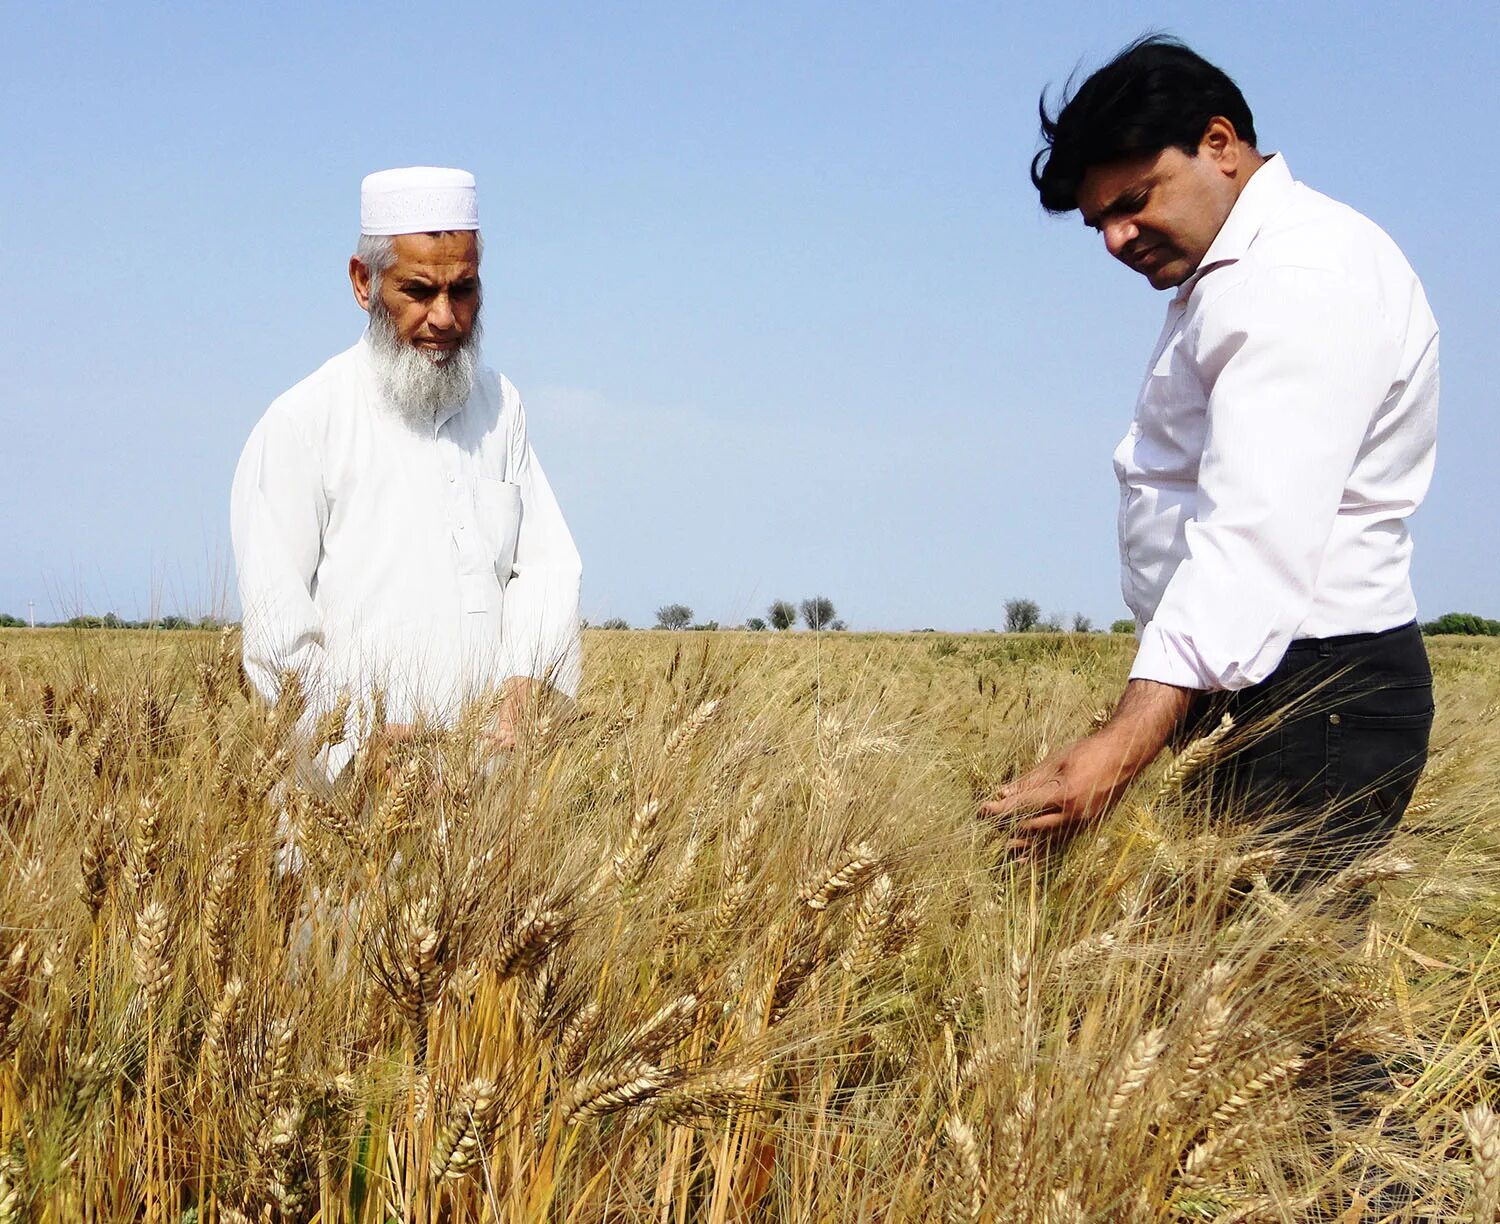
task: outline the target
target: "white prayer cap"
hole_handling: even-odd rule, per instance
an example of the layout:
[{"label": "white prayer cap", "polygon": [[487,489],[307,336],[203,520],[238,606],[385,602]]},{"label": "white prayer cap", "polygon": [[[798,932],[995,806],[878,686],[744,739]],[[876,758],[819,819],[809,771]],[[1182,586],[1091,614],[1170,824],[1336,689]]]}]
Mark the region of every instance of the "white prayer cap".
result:
[{"label": "white prayer cap", "polygon": [[476,187],[473,175],[463,170],[432,167],[407,167],[376,172],[364,177],[361,188],[361,234],[378,236],[458,230],[475,230],[479,228]]}]

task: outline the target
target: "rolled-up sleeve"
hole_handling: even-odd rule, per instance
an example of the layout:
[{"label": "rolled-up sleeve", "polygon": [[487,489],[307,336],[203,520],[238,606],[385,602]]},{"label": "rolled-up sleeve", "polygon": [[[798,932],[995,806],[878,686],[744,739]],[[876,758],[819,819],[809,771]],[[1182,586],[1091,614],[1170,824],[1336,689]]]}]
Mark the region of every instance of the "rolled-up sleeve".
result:
[{"label": "rolled-up sleeve", "polygon": [[526,676],[545,681],[570,696],[576,696],[581,678],[580,601],[582,567],[580,557],[559,505],[528,440],[524,408],[518,399],[511,420],[509,460],[512,480],[520,487],[522,510],[513,573],[504,595],[502,634],[509,675]]},{"label": "rolled-up sleeve", "polygon": [[1185,528],[1186,555],[1170,580],[1152,620],[1144,626],[1131,676],[1194,689],[1240,689],[1268,678],[1309,612],[1323,555],[1356,458],[1395,376],[1396,356],[1386,324],[1367,295],[1356,294],[1335,274],[1314,269],[1276,268],[1232,283],[1203,305],[1187,336],[1191,358],[1207,394],[1207,429],[1198,478],[1198,514]]},{"label": "rolled-up sleeve", "polygon": [[[289,418],[273,409],[254,428],[238,463],[231,492],[231,532],[241,606],[244,663],[248,679],[267,702],[276,702],[284,670],[297,673],[307,699],[306,728],[337,704],[344,686],[332,672],[320,616],[311,596],[328,512],[313,449]],[[330,776],[337,773],[353,750],[349,740],[327,751],[323,763]]]}]

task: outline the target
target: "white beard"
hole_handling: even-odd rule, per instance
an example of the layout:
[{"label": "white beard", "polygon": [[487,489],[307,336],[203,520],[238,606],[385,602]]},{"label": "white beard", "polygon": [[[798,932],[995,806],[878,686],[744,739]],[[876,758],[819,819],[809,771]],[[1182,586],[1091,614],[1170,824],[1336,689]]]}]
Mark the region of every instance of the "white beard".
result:
[{"label": "white beard", "polygon": [[410,427],[428,433],[438,414],[460,407],[471,394],[479,366],[482,329],[477,316],[469,334],[460,347],[448,353],[429,353],[400,340],[378,296],[371,294],[368,334],[376,372],[386,406]]}]

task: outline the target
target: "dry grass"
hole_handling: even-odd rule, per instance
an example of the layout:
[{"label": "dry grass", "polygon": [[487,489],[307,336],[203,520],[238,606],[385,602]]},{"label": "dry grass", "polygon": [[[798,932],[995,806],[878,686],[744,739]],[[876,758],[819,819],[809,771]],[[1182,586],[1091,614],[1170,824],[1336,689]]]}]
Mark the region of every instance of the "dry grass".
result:
[{"label": "dry grass", "polygon": [[[477,710],[456,733],[426,736],[388,771],[363,756],[331,795],[298,784],[295,700],[268,711],[242,695],[231,643],[200,635],[0,633],[0,818],[6,840],[0,907],[0,1220],[1095,1221],[1377,1219],[1383,1182],[1414,1186],[1428,1215],[1494,1220],[1500,1193],[1495,1034],[1500,655],[1489,643],[1437,643],[1441,714],[1433,763],[1407,825],[1390,851],[1311,896],[1287,899],[1265,885],[1277,852],[1249,842],[1225,815],[1192,810],[1182,783],[1217,742],[1144,780],[1098,833],[1042,864],[1011,864],[971,815],[976,799],[1086,726],[1121,683],[1129,643],[1100,638],[914,637],[592,634],[579,706],[535,710],[513,754],[496,764],[476,751]],[[1360,1130],[1328,1123],[1326,1083],[1361,1050],[1380,1053],[1402,1086],[1395,1108]],[[1368,927],[1349,926],[1345,894],[1369,887],[1378,895]],[[325,718],[315,735],[331,743],[343,727]]]}]

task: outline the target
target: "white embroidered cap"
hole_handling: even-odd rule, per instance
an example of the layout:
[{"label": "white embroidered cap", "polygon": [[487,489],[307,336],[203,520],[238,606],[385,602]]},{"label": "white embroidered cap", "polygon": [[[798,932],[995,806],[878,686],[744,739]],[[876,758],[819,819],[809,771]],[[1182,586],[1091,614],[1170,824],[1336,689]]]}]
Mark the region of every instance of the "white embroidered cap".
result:
[{"label": "white embroidered cap", "polygon": [[472,173],[456,169],[432,167],[407,167],[376,172],[364,177],[361,187],[361,233],[367,235],[390,235],[458,230],[477,230],[479,226],[475,181]]}]

